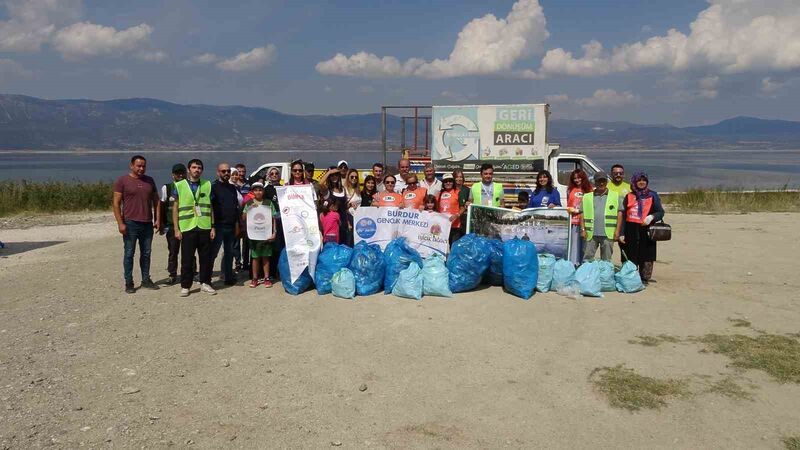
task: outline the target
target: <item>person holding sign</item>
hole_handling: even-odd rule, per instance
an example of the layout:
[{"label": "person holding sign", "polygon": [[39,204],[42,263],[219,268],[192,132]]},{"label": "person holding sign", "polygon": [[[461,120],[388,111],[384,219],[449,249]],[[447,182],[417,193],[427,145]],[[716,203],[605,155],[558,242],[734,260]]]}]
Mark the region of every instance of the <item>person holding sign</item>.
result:
[{"label": "person holding sign", "polygon": [[264,273],[263,283],[266,288],[272,287],[272,283],[269,277],[270,259],[272,252],[272,243],[276,237],[276,226],[274,217],[275,211],[272,201],[264,197],[264,184],[257,182],[251,185],[252,198],[245,203],[243,207],[242,219],[246,225],[247,234],[250,244],[250,251],[252,271],[251,288],[259,286],[259,274]]},{"label": "person holding sign", "polygon": [[418,179],[415,174],[410,174],[407,179],[407,186],[403,193],[403,207],[409,209],[423,210],[424,205],[424,200],[428,190],[419,186]]},{"label": "person holding sign", "polygon": [[549,171],[543,170],[538,174],[537,179],[536,186],[533,191],[528,206],[530,208],[544,207],[551,208],[557,206],[562,206],[559,192],[557,188],[553,186],[553,178]]},{"label": "person holding sign", "polygon": [[493,165],[489,163],[485,163],[481,165],[481,183],[473,183],[470,193],[469,202],[485,206],[505,207],[504,194],[504,189],[502,184],[493,182]]},{"label": "person holding sign", "polygon": [[383,182],[385,189],[384,191],[376,193],[374,196],[373,206],[382,207],[401,207],[403,203],[403,199],[401,194],[395,193],[396,178],[392,175],[387,175]]},{"label": "person holding sign", "polygon": [[466,208],[461,204],[459,197],[459,189],[457,188],[455,179],[452,174],[445,174],[442,179],[442,190],[439,195],[438,202],[438,212],[448,215],[451,223],[451,229],[449,237],[450,246],[462,236],[461,223],[461,215]]}]

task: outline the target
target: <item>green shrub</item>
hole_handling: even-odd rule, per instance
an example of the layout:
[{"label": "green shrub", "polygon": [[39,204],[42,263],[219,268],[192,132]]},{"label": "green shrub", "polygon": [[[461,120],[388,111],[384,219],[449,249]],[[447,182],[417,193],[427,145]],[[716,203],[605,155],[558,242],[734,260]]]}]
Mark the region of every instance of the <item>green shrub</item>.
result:
[{"label": "green shrub", "polygon": [[85,182],[69,183],[56,181],[40,182],[24,181],[0,181],[0,217],[5,216],[30,212],[41,213],[54,213],[72,211],[97,210],[109,210],[112,202],[112,183],[105,182],[83,183]]}]

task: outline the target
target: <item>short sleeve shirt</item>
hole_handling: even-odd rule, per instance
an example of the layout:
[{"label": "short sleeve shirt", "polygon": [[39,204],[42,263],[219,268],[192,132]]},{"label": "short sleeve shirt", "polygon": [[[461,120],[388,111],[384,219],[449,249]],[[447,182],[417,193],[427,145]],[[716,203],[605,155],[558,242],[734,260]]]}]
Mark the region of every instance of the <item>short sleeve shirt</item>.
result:
[{"label": "short sleeve shirt", "polygon": [[128,220],[140,222],[153,222],[153,202],[157,189],[154,180],[150,177],[145,175],[135,178],[127,174],[118,178],[113,185],[113,192],[122,194],[122,215],[124,220]]}]

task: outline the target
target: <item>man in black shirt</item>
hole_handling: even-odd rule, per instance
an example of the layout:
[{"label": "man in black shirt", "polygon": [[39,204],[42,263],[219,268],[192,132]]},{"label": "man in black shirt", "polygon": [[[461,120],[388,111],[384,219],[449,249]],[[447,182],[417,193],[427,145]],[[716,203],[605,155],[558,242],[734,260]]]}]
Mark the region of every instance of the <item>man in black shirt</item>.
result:
[{"label": "man in black shirt", "polygon": [[224,250],[221,266],[222,277],[225,285],[233,285],[237,282],[233,270],[234,244],[240,233],[239,226],[239,219],[241,215],[241,202],[242,198],[236,186],[230,183],[230,166],[226,163],[219,163],[217,169],[218,179],[213,182],[211,188],[211,200],[216,230],[216,234],[213,245],[212,256],[215,261],[221,246]]}]

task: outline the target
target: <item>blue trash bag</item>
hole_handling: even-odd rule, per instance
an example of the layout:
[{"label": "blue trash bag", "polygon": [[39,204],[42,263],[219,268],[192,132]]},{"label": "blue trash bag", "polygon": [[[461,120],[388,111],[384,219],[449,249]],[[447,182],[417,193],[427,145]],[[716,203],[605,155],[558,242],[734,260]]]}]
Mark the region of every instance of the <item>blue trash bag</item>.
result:
[{"label": "blue trash bag", "polygon": [[646,289],[642,282],[639,272],[635,264],[630,261],[626,261],[622,266],[619,272],[615,273],[615,287],[618,292],[629,293],[634,293]]},{"label": "blue trash bag", "polygon": [[448,275],[448,270],[445,264],[444,258],[437,254],[434,254],[425,259],[422,270],[423,284],[423,294],[427,296],[453,297],[453,295],[449,288]]},{"label": "blue trash bag", "polygon": [[423,264],[422,259],[418,252],[407,244],[406,239],[401,237],[393,240],[386,246],[384,253],[385,270],[384,281],[384,290],[387,295],[393,292],[394,285],[401,271],[405,270],[414,261],[420,268]]},{"label": "blue trash bag", "polygon": [[602,260],[598,260],[596,263],[600,272],[601,290],[603,292],[616,292],[615,279],[615,269],[613,264],[609,261]]},{"label": "blue trash bag", "polygon": [[383,253],[377,244],[372,244],[362,241],[355,245],[350,262],[349,267],[355,278],[356,293],[360,296],[365,296],[374,294],[382,290],[385,271],[385,266]]},{"label": "blue trash bag", "polygon": [[569,286],[571,282],[575,280],[575,266],[568,260],[558,259],[553,266],[553,275],[550,289],[556,291],[563,289]]},{"label": "blue trash bag", "polygon": [[503,247],[504,243],[498,239],[488,239],[490,255],[489,262],[490,262],[489,267],[484,280],[487,284],[495,286],[503,286]]},{"label": "blue trash bag", "polygon": [[480,283],[489,268],[490,260],[489,239],[470,233],[460,239],[453,244],[446,264],[449,272],[449,287],[452,293],[464,292],[475,289]]},{"label": "blue trash bag", "polygon": [[527,300],[533,295],[537,285],[539,270],[538,264],[539,262],[536,247],[532,242],[515,238],[504,243],[503,254],[503,272],[504,286],[507,291],[514,295]]},{"label": "blue trash bag", "polygon": [[417,263],[412,261],[407,268],[401,271],[398,276],[393,288],[392,293],[396,296],[418,300],[422,299],[424,281],[420,267]]},{"label": "blue trash bag", "polygon": [[356,289],[354,273],[349,268],[342,268],[334,274],[331,280],[331,286],[333,295],[342,298],[351,299],[355,297]]},{"label": "blue trash bag", "polygon": [[278,264],[278,268],[282,284],[286,292],[292,295],[299,295],[312,287],[313,280],[308,271],[307,266],[298,279],[293,283],[290,282],[291,278],[286,247],[281,252]]},{"label": "blue trash bag", "polygon": [[598,297],[603,297],[602,291],[602,287],[598,262],[594,261],[586,261],[575,272],[575,280],[578,282],[581,294],[585,296]]},{"label": "blue trash bag", "polygon": [[554,273],[554,266],[556,262],[555,256],[551,254],[538,254],[538,279],[536,289],[540,292],[545,293],[550,291]]},{"label": "blue trash bag", "polygon": [[325,244],[318,257],[316,266],[314,279],[318,294],[321,295],[332,293],[331,280],[333,275],[343,268],[347,267],[350,261],[353,252],[353,248],[331,242]]}]

